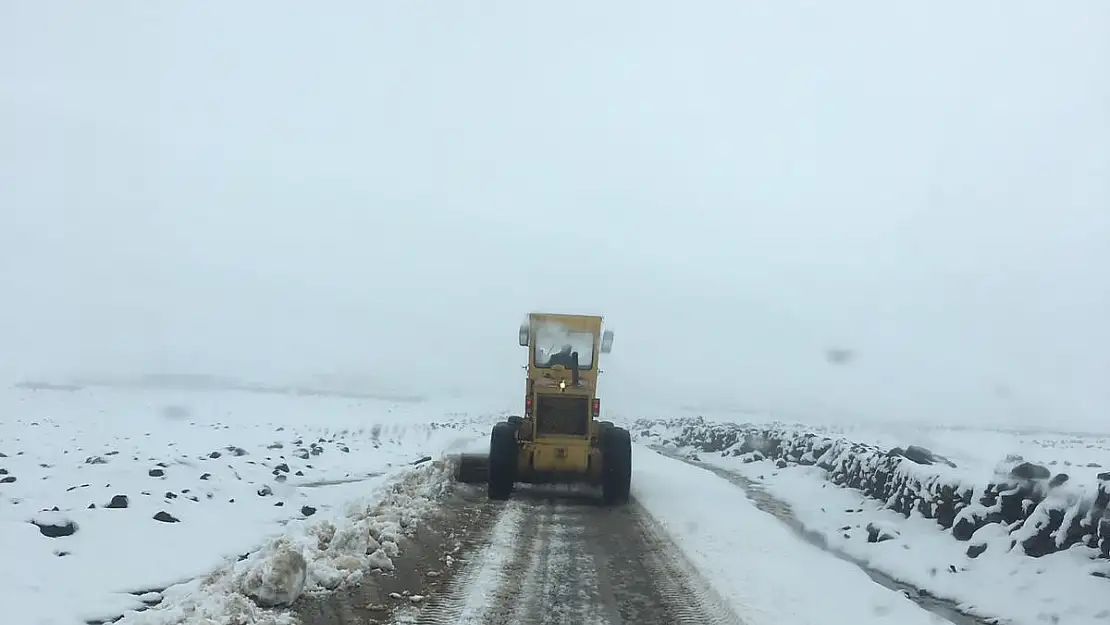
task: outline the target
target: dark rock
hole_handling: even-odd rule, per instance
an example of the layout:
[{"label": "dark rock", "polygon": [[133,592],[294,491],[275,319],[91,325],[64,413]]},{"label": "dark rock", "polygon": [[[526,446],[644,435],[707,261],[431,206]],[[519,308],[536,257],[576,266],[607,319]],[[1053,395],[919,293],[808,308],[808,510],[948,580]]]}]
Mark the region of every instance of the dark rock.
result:
[{"label": "dark rock", "polygon": [[267,449],[283,449],[284,445],[278,441],[267,446]]},{"label": "dark rock", "polygon": [[1027,480],[1048,479],[1052,476],[1051,472],[1047,467],[1027,462],[1022,462],[1009,471],[1012,478]]},{"label": "dark rock", "polygon": [[1022,548],[1026,555],[1034,557],[1040,557],[1058,550],[1054,533],[1061,526],[1064,516],[1064,510],[1057,508],[1051,508],[1047,510],[1048,522],[1038,526],[1035,533],[1021,542]]},{"label": "dark rock", "polygon": [[100,456],[93,456],[86,458],[85,463],[90,465],[107,464],[107,460]]},{"label": "dark rock", "polygon": [[0,479],[0,484],[4,484],[13,483],[17,481],[17,477],[10,475],[6,475]]},{"label": "dark rock", "polygon": [[49,538],[57,538],[71,536],[78,530],[77,524],[66,518],[57,515],[49,516],[45,515],[30,522],[37,526],[41,534]]},{"label": "dark rock", "polygon": [[347,445],[339,445],[339,450],[344,453],[349,453],[350,449]]},{"label": "dark rock", "polygon": [[249,454],[246,450],[240,447],[234,446],[230,446],[224,449],[234,456],[240,457]]},{"label": "dark rock", "polygon": [[171,491],[167,491],[164,495],[164,498],[169,499],[174,499],[178,497],[179,496],[175,493]]},{"label": "dark rock", "polygon": [[969,545],[966,551],[966,555],[972,559],[976,558],[987,550],[988,545],[985,543],[978,544],[973,544]]},{"label": "dark rock", "polygon": [[910,445],[905,450],[902,455],[909,460],[918,464],[925,465],[929,465],[934,464],[932,452],[922,447],[914,445]]},{"label": "dark rock", "polygon": [[260,496],[268,496],[272,494],[272,489],[267,485],[265,485],[258,489],[257,494]]},{"label": "dark rock", "polygon": [[164,511],[160,511],[151,517],[155,520],[166,523],[176,523],[181,521],[172,515]]},{"label": "dark rock", "polygon": [[285,502],[283,501],[278,501],[273,505],[276,507],[283,507],[285,504]]},{"label": "dark rock", "polygon": [[110,501],[105,507],[111,509],[118,509],[127,508],[129,505],[129,499],[127,495],[122,494],[118,494],[113,496]]},{"label": "dark rock", "polygon": [[148,476],[153,477],[160,478],[165,476],[165,471],[160,468],[153,468],[148,471]]},{"label": "dark rock", "polygon": [[211,476],[211,474],[206,472],[201,475],[199,479],[202,480],[209,480]]},{"label": "dark rock", "polygon": [[9,473],[7,469],[0,468],[0,475],[6,475]]},{"label": "dark rock", "polygon": [[298,476],[303,477],[304,475],[303,471],[299,470],[295,472],[294,475]]},{"label": "dark rock", "polygon": [[294,450],[293,455],[298,458],[302,459],[302,460],[310,458],[310,453],[306,449],[302,448],[297,448],[299,449]]},{"label": "dark rock", "polygon": [[315,507],[304,505],[301,509],[301,514],[305,516],[311,516],[315,514],[317,510]]},{"label": "dark rock", "polygon": [[788,465],[787,461],[781,458],[779,458],[775,463],[777,468],[782,469],[787,467]]},{"label": "dark rock", "polygon": [[213,451],[207,456],[211,459],[217,459],[221,457],[222,455],[221,453],[217,451]]},{"label": "dark rock", "polygon": [[277,465],[274,469],[275,473],[278,472],[289,473],[290,469],[286,463],[282,463]]},{"label": "dark rock", "polygon": [[1069,474],[1061,473],[1056,475],[1050,480],[1049,485],[1050,488],[1054,488],[1062,485],[1069,480]]}]

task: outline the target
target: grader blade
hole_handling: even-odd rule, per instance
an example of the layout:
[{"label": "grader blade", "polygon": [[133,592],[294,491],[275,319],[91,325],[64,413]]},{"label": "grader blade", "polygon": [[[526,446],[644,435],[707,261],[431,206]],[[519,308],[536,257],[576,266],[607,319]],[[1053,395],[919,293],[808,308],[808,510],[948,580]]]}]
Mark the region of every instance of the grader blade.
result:
[{"label": "grader blade", "polygon": [[489,457],[487,453],[465,453],[460,455],[456,471],[455,477],[457,481],[462,483],[477,484],[487,483],[489,476]]}]

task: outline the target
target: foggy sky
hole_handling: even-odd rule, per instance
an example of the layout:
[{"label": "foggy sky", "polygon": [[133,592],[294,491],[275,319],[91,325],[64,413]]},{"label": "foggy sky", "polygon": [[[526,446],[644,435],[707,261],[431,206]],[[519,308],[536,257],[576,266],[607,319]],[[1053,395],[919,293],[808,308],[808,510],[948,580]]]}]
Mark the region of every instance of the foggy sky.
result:
[{"label": "foggy sky", "polygon": [[[795,413],[952,421],[1106,423],[1110,398],[1110,6],[1102,1],[936,2],[918,8],[879,2],[429,2],[41,3],[25,0],[0,4],[0,373],[7,377],[192,370],[281,379],[320,373],[367,376],[403,386],[519,394],[525,352],[516,345],[516,327],[529,309],[601,313],[617,334],[613,354],[602,361],[605,401],[618,405],[699,403]],[[826,347],[856,349],[856,361],[836,368],[824,360]]]}]

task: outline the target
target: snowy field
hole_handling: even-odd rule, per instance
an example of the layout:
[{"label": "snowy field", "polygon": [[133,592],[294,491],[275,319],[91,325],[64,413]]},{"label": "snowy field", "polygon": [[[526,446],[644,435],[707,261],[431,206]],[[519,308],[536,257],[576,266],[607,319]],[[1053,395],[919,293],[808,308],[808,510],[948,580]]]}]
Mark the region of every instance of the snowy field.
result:
[{"label": "snowy field", "polygon": [[[63,625],[113,618],[161,599],[166,587],[217,571],[216,575],[168,591],[162,610],[124,619],[123,623],[169,623],[188,611],[196,618],[254,609],[247,596],[280,603],[256,566],[273,561],[262,553],[238,562],[240,557],[262,548],[271,554],[311,540],[309,563],[303,569],[309,587],[334,587],[363,567],[388,567],[394,545],[389,533],[429,505],[446,478],[441,463],[427,461],[472,440],[494,417],[480,417],[481,427],[470,431],[465,424],[475,416],[453,412],[451,406],[320,397],[289,397],[238,392],[139,391],[90,388],[72,392],[4,389],[0,406],[0,528],[0,597],[8,622],[24,625]],[[377,536],[381,549],[367,552],[367,536]],[[396,485],[395,479],[412,468],[417,471]],[[333,533],[326,541],[315,535],[322,531]],[[393,505],[374,507],[387,499]]]},{"label": "snowy field", "polygon": [[[898,434],[888,430],[870,430],[861,426],[830,428],[781,427],[776,435],[782,441],[818,445],[803,437],[805,431],[885,448],[925,445],[939,458],[933,464],[921,465],[902,458],[893,474],[906,480],[885,501],[866,496],[862,490],[831,483],[829,478],[850,474],[866,488],[883,478],[868,473],[868,466],[849,466],[869,453],[847,443],[829,448],[827,456],[786,459],[770,453],[748,453],[743,442],[736,442],[736,426],[685,421],[641,422],[635,428],[641,442],[659,446],[748,478],[753,485],[790,506],[796,519],[810,532],[819,535],[830,548],[895,579],[953,602],[966,612],[1016,625],[1110,622],[1110,560],[1106,559],[1105,507],[1110,490],[1105,467],[1110,467],[1110,438],[1097,434],[1085,435],[928,428]],[[988,484],[1020,484],[1008,473],[1024,461],[1049,469],[1054,478],[1044,498],[1019,500],[1018,520],[1001,519],[1006,489],[988,490]],[[945,486],[957,496],[962,488],[971,491],[971,504],[951,511],[956,526],[963,517],[990,515],[993,522],[982,523],[967,540],[956,540],[952,530],[937,523],[941,514],[922,515],[917,508],[922,500],[935,513]],[[1038,534],[1058,550],[1035,557],[1026,554],[1025,540],[1036,546]],[[912,507],[907,518],[900,508]],[[766,431],[760,425],[746,431]],[[1061,473],[1069,477],[1057,485]]]}]

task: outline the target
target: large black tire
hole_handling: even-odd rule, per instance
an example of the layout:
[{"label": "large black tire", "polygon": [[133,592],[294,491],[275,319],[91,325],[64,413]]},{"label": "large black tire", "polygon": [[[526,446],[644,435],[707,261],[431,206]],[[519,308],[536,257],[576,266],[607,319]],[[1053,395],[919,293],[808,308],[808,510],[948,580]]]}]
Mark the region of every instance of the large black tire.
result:
[{"label": "large black tire", "polygon": [[597,444],[600,448],[602,442],[606,435],[606,431],[614,426],[613,422],[607,421],[599,421],[597,424]]},{"label": "large black tire", "polygon": [[516,426],[506,421],[495,424],[491,433],[489,455],[488,497],[494,500],[505,500],[509,498],[515,484],[518,448],[515,435],[516,431]]},{"label": "large black tire", "polygon": [[507,418],[507,422],[515,426],[520,426],[523,422],[523,418],[519,416],[510,416]]},{"label": "large black tire", "polygon": [[632,463],[631,440],[629,432],[622,427],[606,427],[602,433],[600,444],[602,457],[602,488],[603,500],[606,505],[620,505],[629,502],[632,470]]}]

